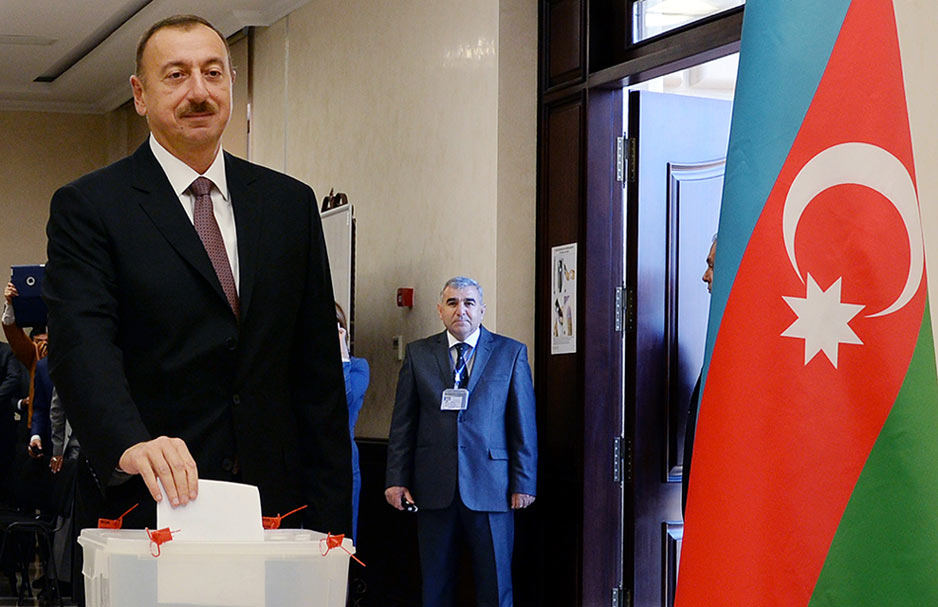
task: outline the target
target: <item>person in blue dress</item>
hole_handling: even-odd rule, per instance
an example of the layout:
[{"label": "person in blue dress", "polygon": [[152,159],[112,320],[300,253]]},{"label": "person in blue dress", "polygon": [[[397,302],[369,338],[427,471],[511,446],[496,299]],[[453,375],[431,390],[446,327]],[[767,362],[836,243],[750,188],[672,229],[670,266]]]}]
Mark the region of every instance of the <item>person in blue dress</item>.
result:
[{"label": "person in blue dress", "polygon": [[349,356],[349,344],[348,325],[345,314],[341,306],[336,301],[336,312],[338,331],[349,417],[349,427],[352,445],[352,468],[353,476],[352,503],[353,509],[352,530],[352,540],[356,543],[360,489],[361,491],[361,478],[358,449],[354,439],[354,428],[362,407],[364,396],[369,384],[370,375],[368,362],[363,358]]}]

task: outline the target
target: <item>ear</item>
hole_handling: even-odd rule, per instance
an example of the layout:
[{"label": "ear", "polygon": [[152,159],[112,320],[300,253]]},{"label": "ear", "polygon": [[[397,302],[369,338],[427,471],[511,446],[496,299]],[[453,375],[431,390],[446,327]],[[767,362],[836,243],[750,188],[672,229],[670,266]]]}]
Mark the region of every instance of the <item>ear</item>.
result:
[{"label": "ear", "polygon": [[147,111],[146,104],[143,98],[143,82],[135,75],[130,75],[130,83],[132,88],[135,111],[141,116],[147,116]]},{"label": "ear", "polygon": [[444,308],[442,303],[438,303],[437,306],[438,315],[439,315],[441,321],[445,320],[444,319]]}]

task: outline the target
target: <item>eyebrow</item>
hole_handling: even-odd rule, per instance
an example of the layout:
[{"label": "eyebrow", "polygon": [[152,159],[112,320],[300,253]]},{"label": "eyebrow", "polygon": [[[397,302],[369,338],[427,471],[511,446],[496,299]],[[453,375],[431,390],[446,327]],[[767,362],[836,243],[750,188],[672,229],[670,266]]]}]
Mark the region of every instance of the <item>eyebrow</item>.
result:
[{"label": "eyebrow", "polygon": [[475,303],[475,299],[471,297],[464,298],[463,300],[458,299],[460,298],[451,297],[446,300],[446,303],[449,304],[457,303],[460,301],[462,301],[466,303],[471,303],[469,302]]},{"label": "eyebrow", "polygon": [[[161,71],[165,72],[167,70],[175,67],[186,68],[190,67],[191,63],[186,61],[178,60],[165,62],[161,67]],[[213,57],[197,65],[200,68],[215,64],[224,67],[224,59],[220,57]]]}]

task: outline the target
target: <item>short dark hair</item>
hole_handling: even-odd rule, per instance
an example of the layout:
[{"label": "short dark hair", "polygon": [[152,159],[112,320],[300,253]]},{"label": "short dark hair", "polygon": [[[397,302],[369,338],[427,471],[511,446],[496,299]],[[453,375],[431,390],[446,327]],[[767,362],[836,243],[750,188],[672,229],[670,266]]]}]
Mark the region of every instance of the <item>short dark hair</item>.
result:
[{"label": "short dark hair", "polygon": [[30,339],[43,334],[48,335],[48,332],[46,326],[41,325],[32,328],[29,332]]},{"label": "short dark hair", "polygon": [[189,30],[199,25],[207,27],[214,31],[222,41],[225,47],[228,58],[229,65],[229,69],[232,69],[230,49],[226,37],[214,26],[208,21],[200,16],[188,14],[170,16],[155,23],[146,30],[138,42],[136,50],[135,70],[135,74],[138,78],[142,78],[141,66],[143,54],[146,46],[151,37],[157,32],[162,29],[173,28]]}]

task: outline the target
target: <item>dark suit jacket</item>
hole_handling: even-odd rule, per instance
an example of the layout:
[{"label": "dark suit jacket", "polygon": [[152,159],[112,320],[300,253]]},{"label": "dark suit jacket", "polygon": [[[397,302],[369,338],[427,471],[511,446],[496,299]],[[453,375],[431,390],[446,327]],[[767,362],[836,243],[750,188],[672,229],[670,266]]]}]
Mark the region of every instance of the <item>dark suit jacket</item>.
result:
[{"label": "dark suit jacket", "polygon": [[350,532],[351,467],[347,412],[334,317],[334,299],[320,220],[313,190],[295,179],[225,154],[225,165],[238,236],[241,319],[234,318],[205,249],[146,142],[131,156],[61,188],[53,197],[48,228],[48,263],[42,292],[49,309],[51,372],[69,418],[100,486],[105,488],[124,450],[136,443],[164,435],[183,438],[198,464],[200,478],[227,478],[233,461],[239,461],[242,481],[259,486],[264,515],[274,515],[308,503],[304,521],[317,531]]},{"label": "dark suit jacket", "polygon": [[452,502],[457,484],[464,504],[471,510],[500,512],[509,510],[511,493],[536,494],[537,445],[533,384],[525,346],[517,341],[490,332],[482,326],[468,385],[469,397],[467,410],[461,412],[440,410],[442,390],[453,387],[453,373],[446,332],[409,344],[399,378],[389,440],[386,486],[406,486],[411,490],[418,506],[423,509],[445,508]]},{"label": "dark suit jacket", "polygon": [[0,500],[6,499],[10,483],[7,479],[8,471],[15,458],[16,430],[16,424],[14,417],[17,401],[28,394],[28,378],[26,370],[15,356],[7,343],[0,342]]}]

